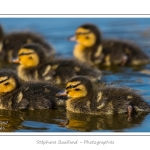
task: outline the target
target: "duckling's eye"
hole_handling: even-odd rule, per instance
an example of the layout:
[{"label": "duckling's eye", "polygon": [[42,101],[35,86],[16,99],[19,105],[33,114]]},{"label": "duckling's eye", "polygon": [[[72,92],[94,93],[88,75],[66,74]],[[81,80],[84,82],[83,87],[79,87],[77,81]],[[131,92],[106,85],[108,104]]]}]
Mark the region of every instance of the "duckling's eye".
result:
[{"label": "duckling's eye", "polygon": [[29,57],[29,59],[32,59],[32,57]]},{"label": "duckling's eye", "polygon": [[84,38],[89,39],[89,37],[87,36]]},{"label": "duckling's eye", "polygon": [[9,85],[9,82],[7,82],[4,84],[5,86]]},{"label": "duckling's eye", "polygon": [[76,90],[75,88],[75,91],[79,91],[81,90],[77,88]]}]

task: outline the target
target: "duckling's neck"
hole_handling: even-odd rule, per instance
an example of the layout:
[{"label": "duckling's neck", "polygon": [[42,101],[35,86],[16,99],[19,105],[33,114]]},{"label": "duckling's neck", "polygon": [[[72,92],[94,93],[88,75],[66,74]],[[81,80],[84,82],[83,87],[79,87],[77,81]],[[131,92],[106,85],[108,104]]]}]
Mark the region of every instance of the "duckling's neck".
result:
[{"label": "duckling's neck", "polygon": [[97,92],[92,90],[91,88],[91,92],[89,92],[87,96],[82,98],[74,98],[76,99],[71,98],[66,101],[66,107],[67,105],[66,109],[72,112],[77,113],[88,113],[86,112],[91,113],[93,112],[90,112],[94,110],[96,106],[93,104],[95,104],[94,100],[95,101],[97,97]]},{"label": "duckling's neck", "polygon": [[[93,45],[92,47],[85,47],[84,45],[79,44],[75,45],[73,53],[74,57],[80,61],[84,63],[88,63],[89,65],[93,66],[93,58],[95,60],[96,58],[96,61],[102,61],[101,58],[103,56],[101,56],[103,52],[103,46],[100,44]],[[95,63],[97,64],[97,62],[94,62]]]},{"label": "duckling's neck", "polygon": [[21,80],[25,81],[34,80],[32,79],[38,80],[38,73],[36,67],[34,68],[29,68],[31,69],[27,68],[28,69],[24,68],[21,64],[19,67],[18,65],[18,76],[19,76]]},{"label": "duckling's neck", "polygon": [[85,99],[86,98],[81,98],[83,99],[68,99],[66,102],[66,107],[67,105],[66,109],[72,112],[77,113],[85,113],[83,112],[87,113],[85,112],[90,111],[90,101]]},{"label": "duckling's neck", "polygon": [[86,47],[84,47],[84,46],[80,44],[76,44],[74,48],[73,54],[75,57],[76,58],[80,61],[85,62],[86,62],[85,55],[85,51]]}]

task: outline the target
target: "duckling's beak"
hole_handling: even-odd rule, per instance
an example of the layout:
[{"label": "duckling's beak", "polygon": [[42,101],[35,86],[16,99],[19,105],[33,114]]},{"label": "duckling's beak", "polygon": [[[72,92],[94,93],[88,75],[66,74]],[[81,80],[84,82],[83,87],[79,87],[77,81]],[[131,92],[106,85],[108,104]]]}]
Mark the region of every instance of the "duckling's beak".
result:
[{"label": "duckling's beak", "polygon": [[19,60],[20,59],[16,58],[12,60],[12,64],[13,63],[19,64]]},{"label": "duckling's beak", "polygon": [[67,97],[67,95],[66,90],[63,90],[61,91],[57,93],[56,92],[56,97]]},{"label": "duckling's beak", "polygon": [[72,37],[68,37],[68,40],[71,41],[76,41],[76,37],[74,36],[70,36]]}]

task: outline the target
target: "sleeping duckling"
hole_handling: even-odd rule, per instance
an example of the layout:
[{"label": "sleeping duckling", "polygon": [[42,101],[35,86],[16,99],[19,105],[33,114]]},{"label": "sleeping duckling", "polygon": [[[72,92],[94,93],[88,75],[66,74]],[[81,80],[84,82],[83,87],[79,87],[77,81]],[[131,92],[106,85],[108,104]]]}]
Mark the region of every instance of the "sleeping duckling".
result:
[{"label": "sleeping duckling", "polygon": [[13,59],[17,57],[18,51],[23,45],[28,43],[32,43],[32,42],[41,44],[44,48],[44,52],[50,57],[50,56],[54,56],[55,51],[53,47],[40,35],[39,34],[27,31],[22,31],[14,32],[6,34],[5,35],[3,31],[1,26],[0,29],[0,41],[1,39],[0,46],[0,51],[4,53],[3,60],[6,60],[11,63]]},{"label": "sleeping duckling", "polygon": [[99,30],[95,25],[91,24],[84,24],[77,28],[77,29],[74,37],[70,37],[71,42],[72,41],[76,41],[77,43],[74,48],[73,55],[74,53],[75,58],[76,58],[82,62],[88,63],[89,65],[94,66],[130,66],[134,65],[135,66],[142,65],[146,64],[150,62],[150,58],[137,46],[132,43],[125,41],[110,39],[104,40],[101,38],[101,34]]},{"label": "sleeping duckling", "polygon": [[28,109],[32,110],[37,109],[51,109],[56,107],[54,106],[61,106],[65,105],[65,101],[63,98],[61,99],[56,98],[55,94],[59,91],[60,91],[60,89],[52,85],[48,84],[44,82],[29,82],[22,84],[20,82],[17,75],[14,71],[10,70],[9,70],[4,69],[0,70],[0,109],[15,110],[24,109]]},{"label": "sleeping duckling", "polygon": [[56,96],[66,96],[69,98],[66,102],[66,109],[69,111],[76,113],[80,113],[96,115],[124,113],[128,113],[128,119],[130,120],[132,116],[131,115],[135,112],[141,111],[150,112],[150,105],[144,101],[143,101],[142,97],[135,92],[128,88],[122,87],[114,87],[110,86],[96,87],[92,83],[88,78],[80,76],[76,76],[78,77],[74,77],[69,81],[67,82],[66,86],[66,90],[63,92],[57,93]]},{"label": "sleeping duckling", "polygon": [[91,79],[96,80],[100,79],[101,75],[102,75],[100,70],[97,70],[90,67],[82,64],[72,59],[58,59],[45,61],[45,56],[42,49],[44,48],[42,46],[38,44],[33,43],[31,44],[27,44],[22,47],[19,51],[18,56],[18,60],[14,60],[15,63],[15,61],[20,62],[20,64],[18,68],[18,74],[20,78],[24,81],[35,80],[43,80],[48,82],[51,81],[55,82],[57,84],[61,84],[65,83],[72,77],[76,75],[83,75],[91,77]]}]

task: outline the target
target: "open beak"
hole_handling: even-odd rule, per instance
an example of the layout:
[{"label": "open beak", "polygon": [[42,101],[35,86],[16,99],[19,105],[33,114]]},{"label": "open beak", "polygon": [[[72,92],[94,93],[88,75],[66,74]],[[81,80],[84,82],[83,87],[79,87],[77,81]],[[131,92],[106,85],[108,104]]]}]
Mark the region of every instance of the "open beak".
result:
[{"label": "open beak", "polygon": [[19,64],[19,59],[17,58],[15,59],[13,59],[12,62],[13,63]]},{"label": "open beak", "polygon": [[70,37],[68,37],[68,40],[71,41],[76,41],[76,37],[74,36]]},{"label": "open beak", "polygon": [[62,90],[64,91],[61,91],[57,93],[56,92],[56,97],[67,97],[67,95],[66,90]]}]

